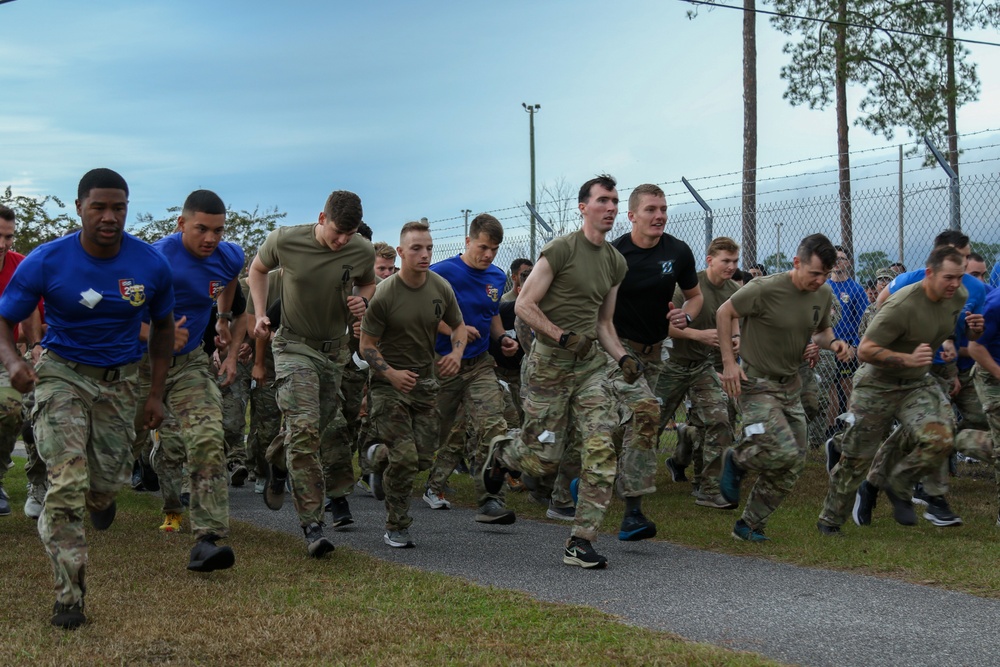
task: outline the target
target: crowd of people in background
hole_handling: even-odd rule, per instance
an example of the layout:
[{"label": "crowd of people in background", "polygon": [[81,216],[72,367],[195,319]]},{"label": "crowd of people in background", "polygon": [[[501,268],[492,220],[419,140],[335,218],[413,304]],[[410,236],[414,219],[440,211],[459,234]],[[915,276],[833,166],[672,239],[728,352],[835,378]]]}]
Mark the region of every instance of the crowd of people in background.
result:
[{"label": "crowd of people in background", "polygon": [[[627,200],[628,233],[609,239],[620,205],[615,179],[601,174],[579,188],[580,229],[545,244],[537,259],[518,258],[505,271],[493,265],[505,231],[492,214],[473,218],[463,253],[434,262],[432,231],[424,221],[404,224],[396,246],[372,239],[358,194],[333,191],[315,222],[272,231],[251,259],[225,238],[226,206],[216,193],[198,189],[182,205],[176,231],[150,246],[125,231],[129,187],[117,172],[96,168],[81,179],[75,205],[82,227],[23,256],[14,251],[16,212],[0,207],[0,476],[7,470],[15,442],[22,434],[28,455],[25,514],[35,519],[55,576],[54,626],[73,629],[85,622],[86,516],[96,531],[112,527],[121,486],[162,494],[164,533],[190,531],[194,541],[186,568],[200,573],[228,569],[237,562],[229,537],[229,489],[251,483],[269,509],[280,510],[290,494],[308,557],[322,558],[336,548],[327,530],[353,525],[349,496],[372,495],[386,506],[383,542],[390,548],[413,548],[418,541],[411,504],[418,474],[428,472],[419,501],[434,511],[450,509],[448,478],[457,470],[473,475],[479,524],[501,527],[517,521],[506,496],[520,491],[546,507],[546,517],[573,524],[561,554],[565,564],[597,570],[609,562],[595,547],[613,496],[626,505],[618,540],[645,540],[658,534],[642,500],[655,492],[664,430],[675,429],[677,445],[663,463],[673,482],[692,481],[694,504],[707,510],[739,511],[731,535],[747,542],[767,541],[766,526],[805,468],[810,423],[819,425],[831,480],[816,526],[821,537],[841,537],[848,518],[869,526],[877,497],[884,492],[900,525],[916,524],[915,503],[936,527],[962,523],[947,502],[949,461],[957,454],[998,465],[993,443],[1000,434],[1000,297],[986,285],[987,265],[958,230],[939,233],[923,269],[887,266],[864,284],[855,281],[850,252],[818,233],[800,240],[790,270],[769,275],[759,263],[739,270],[740,246],[727,236],[711,240],[701,271],[689,245],[667,233],[666,194],[654,184],[635,187]],[[11,514],[9,498],[0,485],[0,516]]]}]

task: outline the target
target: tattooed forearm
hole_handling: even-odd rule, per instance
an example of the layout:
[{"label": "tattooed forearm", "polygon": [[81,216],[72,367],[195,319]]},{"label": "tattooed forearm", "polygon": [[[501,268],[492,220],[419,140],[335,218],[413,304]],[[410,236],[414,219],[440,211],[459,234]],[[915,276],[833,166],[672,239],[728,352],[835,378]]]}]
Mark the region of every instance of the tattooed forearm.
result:
[{"label": "tattooed forearm", "polygon": [[872,354],[872,363],[880,367],[893,368],[906,368],[905,359],[897,354],[892,353],[891,351],[884,348],[880,348]]},{"label": "tattooed forearm", "polygon": [[365,348],[363,351],[363,355],[370,368],[380,374],[386,373],[390,368],[376,348]]},{"label": "tattooed forearm", "polygon": [[533,333],[529,326],[519,317],[515,317],[514,328],[519,344],[527,355],[533,338]]}]

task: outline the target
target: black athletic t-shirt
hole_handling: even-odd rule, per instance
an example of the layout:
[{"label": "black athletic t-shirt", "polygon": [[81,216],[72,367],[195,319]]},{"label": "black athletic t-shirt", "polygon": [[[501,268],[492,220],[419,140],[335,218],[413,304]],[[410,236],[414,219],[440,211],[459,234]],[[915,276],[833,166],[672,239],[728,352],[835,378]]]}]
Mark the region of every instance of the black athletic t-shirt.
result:
[{"label": "black athletic t-shirt", "polygon": [[624,257],[628,267],[628,271],[618,290],[614,318],[614,324],[619,336],[646,345],[652,345],[667,338],[669,326],[666,316],[676,285],[686,291],[698,285],[694,256],[686,243],[667,234],[663,235],[657,245],[649,249],[638,248],[632,241],[628,233],[616,239],[612,244]]}]

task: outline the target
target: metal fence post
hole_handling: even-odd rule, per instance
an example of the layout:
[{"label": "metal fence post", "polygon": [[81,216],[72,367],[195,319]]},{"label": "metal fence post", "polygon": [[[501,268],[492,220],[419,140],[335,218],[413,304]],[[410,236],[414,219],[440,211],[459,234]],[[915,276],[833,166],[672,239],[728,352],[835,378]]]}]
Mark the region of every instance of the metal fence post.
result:
[{"label": "metal fence post", "polygon": [[713,239],[713,232],[714,214],[712,209],[688,181],[684,176],[681,181],[705,212],[705,251],[706,255]]},{"label": "metal fence post", "polygon": [[951,212],[950,229],[960,231],[961,229],[960,202],[960,195],[958,177],[945,158],[926,135],[924,141],[942,168],[946,173],[950,180]]}]

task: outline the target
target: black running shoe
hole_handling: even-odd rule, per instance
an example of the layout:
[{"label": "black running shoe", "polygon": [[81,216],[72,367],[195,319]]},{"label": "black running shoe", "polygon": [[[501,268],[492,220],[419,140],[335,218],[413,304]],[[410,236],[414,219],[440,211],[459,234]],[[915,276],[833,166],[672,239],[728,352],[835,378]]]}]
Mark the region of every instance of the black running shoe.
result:
[{"label": "black running shoe", "polygon": [[879,488],[865,480],[863,480],[857,491],[855,502],[852,513],[852,517],[855,523],[859,526],[863,526],[870,525],[872,521],[872,514],[877,502]]},{"label": "black running shoe", "polygon": [[111,527],[116,515],[116,502],[112,501],[110,505],[103,510],[95,511],[90,511],[90,516],[93,526],[96,530],[103,531]]},{"label": "black running shoe", "polygon": [[910,500],[901,498],[894,493],[889,487],[885,487],[885,492],[893,506],[893,514],[895,519],[900,525],[909,526],[917,525],[917,518]]},{"label": "black running shoe", "polygon": [[217,546],[216,541],[222,539],[213,533],[200,538],[190,552],[188,570],[202,572],[209,572],[232,567],[235,563],[235,554],[230,546]]},{"label": "black running shoe", "polygon": [[303,528],[309,556],[313,558],[321,558],[326,554],[335,550],[334,544],[329,539],[324,536],[322,526],[315,522]]},{"label": "black running shoe", "polygon": [[637,541],[652,538],[657,534],[656,524],[645,516],[638,508],[626,513],[623,519],[618,536],[619,541]]},{"label": "black running shoe", "polygon": [[572,537],[565,548],[564,553],[563,562],[568,565],[578,566],[587,569],[601,569],[607,567],[608,562],[607,558],[597,553],[592,546],[590,541],[577,537]]},{"label": "black running shoe", "polygon": [[280,510],[283,505],[284,500],[286,483],[288,478],[288,473],[279,469],[272,464],[270,470],[268,482],[265,488],[263,496],[265,504],[268,508],[275,511]]},{"label": "black running shoe", "polygon": [[76,629],[87,621],[84,612],[84,603],[82,599],[72,604],[67,604],[56,602],[53,609],[53,615],[51,619],[51,625],[68,630]]},{"label": "black running shoe", "polygon": [[926,510],[922,516],[936,526],[941,527],[958,526],[962,524],[962,519],[952,512],[946,500],[943,496],[929,496],[929,500]]},{"label": "black running shoe", "polygon": [[329,510],[332,513],[331,524],[334,529],[340,528],[354,523],[347,498],[346,497],[332,498],[328,500]]}]

